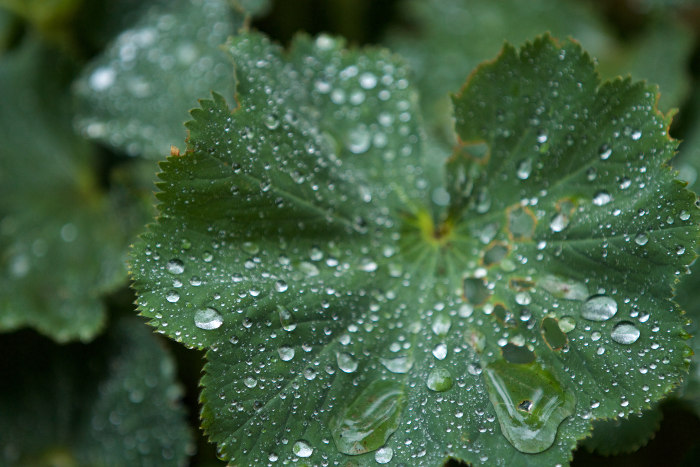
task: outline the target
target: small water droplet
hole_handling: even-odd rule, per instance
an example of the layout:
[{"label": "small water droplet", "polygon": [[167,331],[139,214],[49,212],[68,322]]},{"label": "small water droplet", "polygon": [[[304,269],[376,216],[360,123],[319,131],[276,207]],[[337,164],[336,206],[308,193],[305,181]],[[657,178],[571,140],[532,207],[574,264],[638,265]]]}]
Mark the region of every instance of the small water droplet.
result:
[{"label": "small water droplet", "polygon": [[643,233],[639,233],[635,238],[634,242],[638,245],[643,246],[647,244],[649,239],[647,235]]},{"label": "small water droplet", "polygon": [[287,291],[288,287],[287,283],[283,280],[279,280],[275,282],[275,290],[280,293]]},{"label": "small water droplet", "polygon": [[166,265],[166,270],[172,274],[178,275],[183,273],[184,271],[184,265],[182,261],[178,259],[171,259]]},{"label": "small water droplet", "polygon": [[688,213],[688,212],[684,210],[680,212],[679,217],[682,221],[686,221],[690,219],[690,213]]},{"label": "small water droplet", "polygon": [[265,126],[270,130],[274,130],[278,128],[279,126],[279,118],[274,114],[269,114],[265,116],[264,121]]},{"label": "small water droplet", "polygon": [[380,464],[387,464],[392,460],[393,456],[393,449],[390,447],[382,447],[376,451],[375,456],[375,461]]},{"label": "small water droplet", "polygon": [[253,388],[257,386],[257,379],[249,376],[243,379],[243,381],[245,386],[252,389]]},{"label": "small water droplet", "polygon": [[605,144],[600,147],[599,152],[599,156],[602,160],[606,160],[609,159],[612,153],[612,150],[610,146],[606,144]]},{"label": "small water droplet", "polygon": [[610,194],[608,192],[604,191],[599,191],[601,192],[596,193],[593,199],[593,204],[597,206],[603,206],[611,202],[612,198]]},{"label": "small water droplet", "polygon": [[550,223],[550,229],[554,232],[560,232],[564,230],[569,224],[569,217],[562,213],[557,213],[552,219]]},{"label": "small water droplet", "polygon": [[444,336],[448,333],[451,326],[451,321],[450,317],[446,314],[438,314],[434,319],[431,327],[434,333],[439,336]]},{"label": "small water droplet", "polygon": [[293,451],[296,456],[303,458],[308,458],[313,454],[314,450],[307,442],[299,440],[293,446]]},{"label": "small water droplet", "polygon": [[279,356],[282,361],[289,361],[293,359],[295,354],[295,349],[291,347],[287,346],[282,346],[278,348],[278,352]]},{"label": "small water droplet", "polygon": [[611,336],[613,340],[621,344],[629,345],[635,342],[639,339],[640,335],[640,331],[632,322],[623,321],[617,324],[616,324],[612,331]]},{"label": "small water droplet", "polygon": [[451,373],[447,369],[443,368],[434,368],[429,374],[427,378],[426,384],[429,389],[433,391],[439,392],[443,392],[449,390],[453,385],[453,379]]},{"label": "small water droplet", "polygon": [[348,133],[347,140],[347,148],[354,154],[361,154],[367,152],[371,143],[371,134],[365,125],[360,125]]},{"label": "small water droplet", "polygon": [[369,72],[365,72],[360,75],[359,80],[360,86],[364,89],[368,90],[372,89],[376,86],[377,82],[377,77],[373,74]]},{"label": "small water droplet", "polygon": [[179,294],[176,291],[172,290],[166,294],[166,300],[171,303],[176,303],[180,298]]},{"label": "small water droplet", "polygon": [[356,371],[358,367],[358,363],[356,359],[349,354],[344,352],[340,352],[336,354],[337,359],[337,363],[340,370],[346,373],[352,373]]},{"label": "small water droplet", "polygon": [[297,326],[294,316],[290,311],[285,308],[278,306],[278,310],[280,322],[282,327],[285,331],[290,332],[295,330]]},{"label": "small water droplet", "polygon": [[206,307],[208,308],[201,309],[196,312],[194,316],[194,320],[196,327],[205,330],[211,330],[219,328],[223,324],[223,320],[221,316],[218,311],[210,307]]},{"label": "small water droplet", "polygon": [[447,344],[441,343],[434,348],[432,352],[435,358],[439,360],[443,360],[446,358],[448,350],[448,349],[446,345]]},{"label": "small water droplet", "polygon": [[532,159],[526,159],[521,161],[518,165],[516,174],[519,179],[524,180],[528,179],[532,171]]},{"label": "small water droplet", "polygon": [[631,138],[636,141],[640,139],[642,135],[642,132],[638,130],[635,131],[631,133]]},{"label": "small water droplet", "polygon": [[617,313],[618,307],[616,301],[609,297],[604,295],[597,295],[592,297],[591,297],[582,305],[581,314],[583,318],[594,321],[605,321],[611,318]]}]

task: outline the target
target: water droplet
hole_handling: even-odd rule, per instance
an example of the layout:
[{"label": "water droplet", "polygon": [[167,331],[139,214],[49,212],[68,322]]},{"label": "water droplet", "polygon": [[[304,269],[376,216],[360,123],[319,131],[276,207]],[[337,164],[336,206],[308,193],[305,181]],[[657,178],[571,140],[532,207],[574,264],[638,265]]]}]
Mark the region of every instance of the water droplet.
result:
[{"label": "water droplet", "polygon": [[330,429],[337,449],[342,453],[352,455],[358,455],[376,450],[384,446],[390,435],[398,428],[402,409],[405,397],[405,386],[401,383],[389,380],[375,380],[368,385],[352,402],[333,417],[330,422]]},{"label": "water droplet", "polygon": [[371,135],[365,125],[360,125],[348,133],[347,140],[347,148],[354,154],[361,154],[367,152],[370,146],[371,140]]},{"label": "water droplet", "polygon": [[296,456],[303,458],[308,458],[313,454],[314,450],[309,444],[304,441],[298,440],[293,446],[293,451]]},{"label": "water droplet", "polygon": [[642,135],[642,132],[638,130],[637,130],[633,132],[632,131],[631,138],[636,141],[640,139]]},{"label": "water droplet", "polygon": [[550,229],[554,232],[560,232],[564,230],[569,224],[569,217],[562,213],[557,213],[552,219],[550,223]]},{"label": "water droplet", "polygon": [[443,392],[449,390],[453,385],[453,379],[451,373],[447,369],[443,368],[434,368],[429,374],[426,381],[426,385],[430,390],[438,392]]},{"label": "water droplet", "polygon": [[390,358],[392,359],[384,358],[380,358],[380,362],[390,371],[394,373],[401,374],[405,374],[409,372],[415,362],[411,356],[399,356],[401,357]]},{"label": "water droplet", "polygon": [[382,447],[376,451],[375,456],[375,461],[380,464],[386,464],[390,462],[393,457],[393,449],[390,447]]},{"label": "water droplet", "polygon": [[646,245],[649,239],[647,235],[643,233],[641,233],[636,236],[634,242],[638,245],[642,246]]},{"label": "water droplet", "polygon": [[244,380],[243,381],[245,386],[252,389],[253,388],[257,386],[257,379],[254,378],[249,376],[249,377],[244,378]]},{"label": "water droplet", "polygon": [[505,361],[496,361],[483,368],[489,398],[495,409],[503,433],[512,445],[521,452],[536,453],[544,451],[554,443],[558,428],[562,421],[574,413],[576,402],[574,393],[566,389],[551,373],[535,363],[527,364],[509,363]]},{"label": "water droplet", "polygon": [[278,348],[278,352],[279,356],[282,361],[289,361],[293,359],[295,354],[295,349],[291,347],[287,346],[282,346]]},{"label": "water droplet", "polygon": [[178,259],[171,259],[166,265],[166,270],[172,274],[178,275],[183,273],[184,271],[184,265],[182,261]]},{"label": "water droplet", "polygon": [[270,130],[275,130],[279,125],[279,118],[274,114],[269,114],[265,116],[264,121],[265,126]]},{"label": "water droplet", "polygon": [[295,330],[297,326],[296,321],[293,314],[288,310],[278,305],[278,310],[280,322],[282,327],[285,331],[290,332]]},{"label": "water droplet", "polygon": [[369,90],[375,87],[377,83],[377,79],[375,75],[369,72],[365,72],[360,75],[359,80],[360,86],[364,89]]},{"label": "water droplet", "polygon": [[603,206],[611,202],[612,201],[612,197],[611,196],[608,192],[604,191],[599,191],[601,192],[596,193],[593,199],[593,204],[597,206]]},{"label": "water droplet", "polygon": [[448,350],[448,349],[446,345],[447,344],[441,343],[434,348],[432,352],[435,358],[439,360],[443,360],[446,358]]},{"label": "water droplet", "polygon": [[348,353],[341,352],[336,354],[338,367],[344,372],[347,373],[352,373],[357,370],[358,366],[358,361]]},{"label": "water droplet", "polygon": [[617,303],[610,297],[603,295],[597,295],[591,297],[582,305],[581,314],[583,318],[594,321],[605,321],[616,315],[618,308]]},{"label": "water droplet", "polygon": [[688,212],[684,210],[680,212],[679,217],[682,221],[686,221],[690,219],[690,213],[688,213]]},{"label": "water droplet", "polygon": [[94,91],[99,92],[105,91],[107,89],[112,86],[115,81],[116,77],[116,72],[113,68],[109,67],[100,67],[95,70],[90,76],[88,81],[90,86]]},{"label": "water droplet", "polygon": [[608,160],[612,153],[612,149],[609,145],[605,144],[600,147],[599,152],[599,157],[603,160]]},{"label": "water droplet", "polygon": [[287,291],[288,287],[287,283],[283,280],[279,280],[275,282],[275,290],[280,293]]},{"label": "water droplet", "polygon": [[521,161],[518,165],[516,174],[519,179],[524,180],[528,179],[532,171],[532,159],[526,159]]},{"label": "water droplet", "polygon": [[368,272],[372,272],[376,271],[378,267],[377,263],[372,260],[368,258],[363,258],[360,262],[358,267],[361,271]]},{"label": "water droplet", "polygon": [[439,336],[444,336],[448,333],[451,326],[451,321],[450,317],[446,314],[438,314],[434,319],[431,327],[434,333]]},{"label": "water droplet", "polygon": [[216,309],[209,307],[197,311],[194,316],[194,320],[196,327],[205,330],[211,330],[219,328],[223,323],[222,317]]},{"label": "water droplet", "polygon": [[640,331],[632,322],[623,321],[617,324],[616,324],[612,331],[611,336],[613,340],[621,344],[629,345],[635,342],[639,339],[640,335]]},{"label": "water droplet", "polygon": [[180,298],[179,294],[176,291],[172,290],[166,294],[166,300],[171,303],[176,303]]}]

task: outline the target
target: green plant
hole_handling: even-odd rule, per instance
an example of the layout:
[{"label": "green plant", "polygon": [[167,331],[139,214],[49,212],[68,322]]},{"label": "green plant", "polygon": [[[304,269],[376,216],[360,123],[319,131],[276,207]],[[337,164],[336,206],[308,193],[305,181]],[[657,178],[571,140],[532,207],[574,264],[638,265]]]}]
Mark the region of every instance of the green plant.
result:
[{"label": "green plant", "polygon": [[[692,144],[695,125],[693,75],[679,71],[689,62],[694,35],[675,17],[684,6],[636,13],[648,24],[635,42],[615,39],[590,4],[536,1],[518,15],[538,18],[513,25],[508,12],[522,8],[521,2],[428,3],[406,2],[405,12],[419,19],[423,38],[394,26],[386,40],[408,60],[381,48],[352,48],[334,35],[297,35],[286,49],[250,27],[253,16],[271,10],[265,1],[181,0],[129,7],[129,2],[110,7],[121,14],[99,15],[95,30],[126,30],[111,39],[75,28],[91,10],[80,2],[56,2],[54,13],[8,3],[16,14],[0,24],[31,24],[23,35],[8,25],[2,32],[7,49],[0,58],[0,127],[8,129],[9,149],[24,148],[24,159],[2,150],[3,280],[0,330],[31,326],[58,342],[98,340],[65,346],[47,363],[26,349],[20,359],[48,367],[57,396],[51,400],[38,387],[35,373],[9,361],[3,371],[33,390],[25,394],[7,382],[0,395],[2,414],[2,459],[9,464],[80,465],[183,464],[194,451],[169,351],[132,319],[123,266],[127,249],[138,311],[161,335],[206,353],[200,394],[202,428],[222,459],[238,466],[294,462],[311,465],[440,464],[454,458],[476,465],[552,465],[569,463],[578,444],[604,455],[635,451],[655,436],[668,395],[691,410],[698,406],[696,376],[687,377],[697,339],[689,341],[692,326],[674,299],[675,284],[693,265],[698,235],[696,197],[668,166],[679,145],[669,134],[674,105],[684,104],[683,123]],[[75,400],[84,402],[79,409],[65,410],[33,438],[28,424]],[[594,61],[576,41],[554,39],[546,29],[561,37],[573,32],[594,46],[607,80],[600,78]],[[617,75],[623,67],[674,89],[661,102],[655,86]],[[56,346],[24,332],[0,342],[13,350],[23,339],[44,350]],[[676,299],[695,315],[692,275]],[[681,147],[683,174],[693,174],[697,149]],[[180,377],[187,381],[200,369],[180,355]],[[160,163],[155,204],[149,193],[155,166],[170,147],[170,157]],[[85,344],[92,354],[84,370],[73,365]],[[647,64],[657,53],[674,73]],[[29,109],[34,119],[16,119],[19,108]],[[661,43],[673,43],[677,53],[666,56]],[[473,17],[494,19],[488,26],[473,24]],[[464,57],[463,68],[443,65]],[[101,53],[86,64],[91,47]],[[52,41],[65,52],[51,53]]]}]

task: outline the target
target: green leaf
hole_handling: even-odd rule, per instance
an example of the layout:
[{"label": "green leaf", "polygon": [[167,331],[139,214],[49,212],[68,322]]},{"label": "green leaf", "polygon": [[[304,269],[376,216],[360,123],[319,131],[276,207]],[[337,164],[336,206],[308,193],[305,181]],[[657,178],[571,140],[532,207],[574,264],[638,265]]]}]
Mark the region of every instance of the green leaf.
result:
[{"label": "green leaf", "polygon": [[132,155],[140,155],[150,158],[159,158],[168,153],[171,144],[184,140],[185,134],[182,125],[187,119],[187,111],[196,105],[196,99],[213,90],[232,98],[234,88],[233,71],[220,47],[242,24],[244,14],[233,9],[226,0],[205,0],[201,1],[179,0],[150,8],[130,29],[124,31],[83,71],[74,88],[79,104],[79,113],[76,123],[86,137],[102,142]]},{"label": "green leaf", "polygon": [[599,453],[603,455],[614,455],[633,452],[644,446],[653,439],[660,426],[663,416],[663,412],[657,405],[641,414],[633,414],[629,418],[600,421],[595,422],[592,437],[583,441],[583,445],[590,451]]},{"label": "green leaf", "polygon": [[[312,464],[417,463],[436,466],[451,456],[476,464],[551,465],[567,462],[576,443],[587,435],[592,421],[640,412],[675,386],[688,365],[681,312],[669,299],[674,276],[693,260],[697,234],[695,199],[664,165],[676,148],[665,132],[670,120],[656,111],[654,90],[627,80],[601,84],[590,59],[572,42],[558,46],[547,36],[517,51],[508,45],[497,60],[480,68],[454,100],[460,144],[448,165],[448,186],[435,186],[420,129],[401,128],[419,118],[402,64],[378,50],[342,52],[328,36],[297,40],[286,57],[257,34],[247,34],[231,43],[239,86],[234,110],[218,95],[193,112],[187,151],[162,163],[159,216],[133,248],[131,266],[140,311],[159,331],[189,346],[208,348],[201,400],[203,425],[224,459],[240,465],[295,460]],[[356,136],[346,131],[361,124],[374,135],[356,151]],[[346,103],[356,90],[365,94],[355,107]]]},{"label": "green leaf", "polygon": [[[30,39],[22,46],[4,55],[0,63],[0,124],[4,141],[0,149],[0,312],[0,330],[5,331],[30,326],[60,342],[77,339],[90,340],[102,329],[105,318],[101,295],[114,289],[126,280],[124,260],[128,234],[113,213],[109,196],[99,188],[94,170],[95,156],[92,147],[74,134],[70,122],[69,101],[65,88],[60,84],[61,73],[50,71],[71,69],[71,64],[54,51],[43,49]],[[54,76],[55,80],[47,80],[45,76]]]},{"label": "green leaf", "polygon": [[28,332],[3,336],[0,342],[4,355],[11,355],[0,363],[3,378],[0,382],[0,428],[3,444],[0,461],[4,465],[66,466],[81,465],[184,465],[193,450],[191,435],[184,412],[179,402],[181,389],[175,382],[175,369],[173,360],[152,334],[132,319],[119,322],[104,336],[89,345],[73,344],[59,347]]}]

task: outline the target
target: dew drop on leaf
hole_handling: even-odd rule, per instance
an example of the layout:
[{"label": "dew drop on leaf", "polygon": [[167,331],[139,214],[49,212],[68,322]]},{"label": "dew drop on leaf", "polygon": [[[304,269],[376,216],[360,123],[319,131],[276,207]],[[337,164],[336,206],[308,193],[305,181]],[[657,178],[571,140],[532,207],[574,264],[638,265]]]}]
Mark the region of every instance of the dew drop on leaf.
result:
[{"label": "dew drop on leaf", "polygon": [[441,343],[434,348],[432,352],[435,358],[439,360],[443,360],[446,358],[448,350],[448,349],[446,345],[447,344]]},{"label": "dew drop on leaf", "polygon": [[375,452],[375,461],[380,464],[387,464],[392,460],[393,456],[393,449],[390,447],[382,447]]},{"label": "dew drop on leaf", "polygon": [[171,303],[175,303],[179,301],[180,297],[179,295],[176,291],[172,290],[166,294],[166,300]]},{"label": "dew drop on leaf", "polygon": [[582,306],[581,311],[581,316],[585,319],[593,321],[605,321],[611,318],[617,313],[618,307],[616,301],[609,297],[604,295],[591,296]]},{"label": "dew drop on leaf", "polygon": [[297,325],[293,315],[290,311],[285,308],[278,306],[278,312],[281,325],[284,330],[288,332],[294,331],[296,329]]},{"label": "dew drop on leaf", "polygon": [[346,373],[352,373],[356,371],[358,367],[358,363],[356,359],[349,354],[344,352],[338,352],[336,358],[337,356],[337,363],[340,370]]},{"label": "dew drop on leaf", "polygon": [[622,321],[614,326],[612,331],[611,336],[614,341],[618,343],[627,345],[631,344],[635,342],[639,339],[640,335],[640,331],[632,322]]},{"label": "dew drop on leaf", "polygon": [[341,409],[339,413],[331,419],[330,428],[337,449],[343,454],[356,455],[374,451],[384,446],[390,435],[398,428],[402,409],[405,397],[405,386],[401,383],[389,380],[375,380],[368,385],[349,405]]},{"label": "dew drop on leaf", "polygon": [[564,388],[554,375],[536,363],[524,364],[511,363],[499,360],[488,365],[483,369],[489,398],[495,409],[503,434],[514,447],[522,452],[529,453],[542,452],[553,444],[558,428],[562,421],[574,413],[576,401],[574,393]]},{"label": "dew drop on leaf", "polygon": [[287,346],[282,346],[278,348],[278,352],[279,356],[282,361],[288,361],[292,360],[295,354],[295,352],[294,348]]},{"label": "dew drop on leaf", "polygon": [[643,233],[641,233],[636,236],[634,240],[637,245],[643,246],[647,244],[649,240],[647,235]]},{"label": "dew drop on leaf", "polygon": [[166,270],[172,274],[178,275],[183,273],[184,271],[184,265],[182,261],[178,259],[171,259],[166,265]]},{"label": "dew drop on leaf", "polygon": [[606,160],[609,159],[612,153],[612,149],[609,145],[605,144],[600,147],[599,152],[599,156],[602,160]]},{"label": "dew drop on leaf", "polygon": [[596,193],[593,199],[593,204],[597,206],[603,206],[609,203],[612,199],[611,195],[608,192],[604,191],[599,191],[601,192]]},{"label": "dew drop on leaf", "polygon": [[532,159],[526,159],[521,161],[518,165],[516,175],[520,180],[524,180],[528,179],[532,171]]},{"label": "dew drop on leaf", "polygon": [[433,368],[428,375],[426,382],[426,385],[430,390],[438,392],[443,392],[449,390],[453,385],[453,379],[451,374],[448,369],[442,368]]},{"label": "dew drop on leaf", "polygon": [[401,357],[390,358],[380,358],[380,362],[382,363],[385,368],[393,373],[402,374],[408,373],[412,367],[414,363],[413,357],[407,356],[399,356]]},{"label": "dew drop on leaf", "polygon": [[300,440],[295,442],[293,446],[293,451],[296,456],[303,458],[308,458],[313,454],[314,450],[307,442]]},{"label": "dew drop on leaf", "polygon": [[431,327],[435,335],[444,336],[448,333],[451,326],[451,320],[449,316],[445,314],[438,314],[434,319]]},{"label": "dew drop on leaf", "polygon": [[218,311],[213,308],[207,307],[208,308],[201,309],[196,312],[194,316],[194,320],[196,327],[205,330],[211,330],[219,328],[223,323],[222,317]]},{"label": "dew drop on leaf", "polygon": [[559,213],[554,216],[550,222],[550,229],[554,232],[561,232],[567,227],[569,223],[569,217],[562,213]]}]

